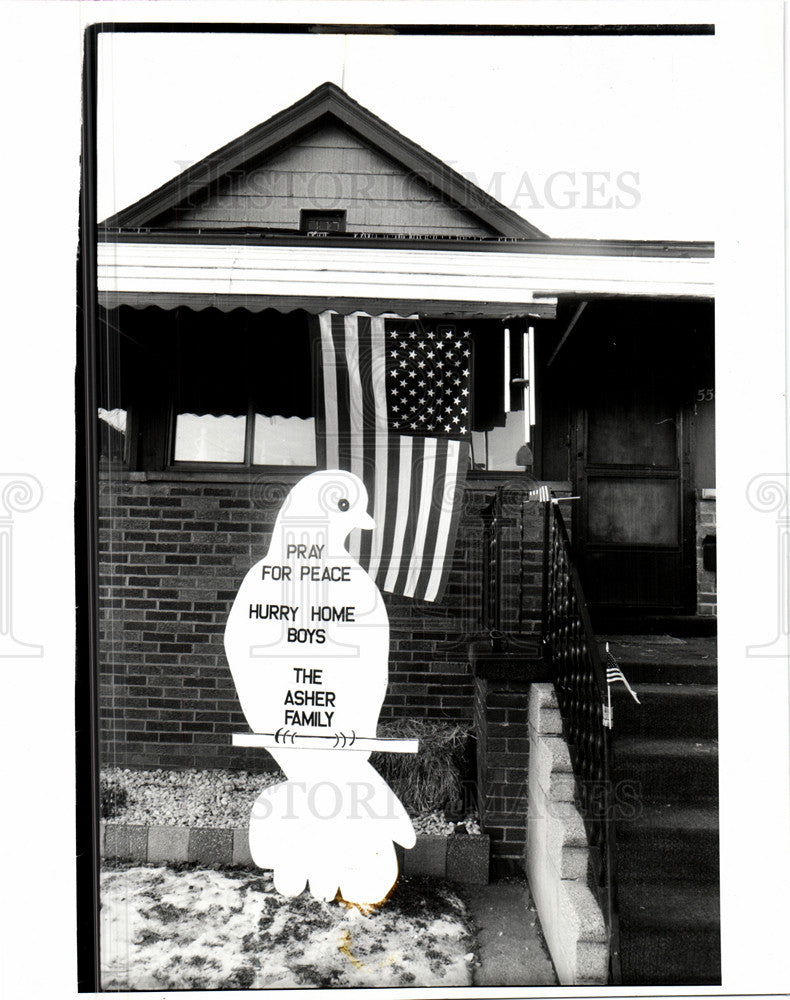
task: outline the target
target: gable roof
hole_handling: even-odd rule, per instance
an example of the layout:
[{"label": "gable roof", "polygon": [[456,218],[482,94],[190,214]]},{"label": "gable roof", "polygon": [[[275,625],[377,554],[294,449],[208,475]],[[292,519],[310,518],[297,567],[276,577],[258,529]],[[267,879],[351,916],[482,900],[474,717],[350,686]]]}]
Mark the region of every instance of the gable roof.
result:
[{"label": "gable roof", "polygon": [[487,193],[359,104],[337,85],[326,82],[292,105],[209,155],[138,201],[105,220],[99,227],[106,229],[134,229],[154,227],[162,218],[187,202],[216,189],[220,182],[232,172],[236,175],[261,164],[302,136],[326,124],[337,123],[356,134],[364,141],[425,182],[446,200],[480,221],[497,235],[525,239],[547,239],[543,233]]}]

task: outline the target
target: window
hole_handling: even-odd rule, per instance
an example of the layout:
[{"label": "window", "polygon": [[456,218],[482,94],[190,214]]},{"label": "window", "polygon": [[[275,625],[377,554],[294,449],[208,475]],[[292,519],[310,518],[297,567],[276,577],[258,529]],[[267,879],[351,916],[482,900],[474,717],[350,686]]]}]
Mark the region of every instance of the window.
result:
[{"label": "window", "polygon": [[124,338],[117,324],[105,321],[99,328],[96,345],[96,357],[98,377],[96,381],[97,407],[97,437],[99,460],[104,466],[123,467],[129,458],[130,421],[127,410],[129,397],[129,381],[127,366],[136,346]]},{"label": "window", "polygon": [[126,457],[127,435],[127,411],[119,407],[111,409],[98,407],[99,431],[98,437],[100,461],[119,464],[124,462]]},{"label": "window", "polygon": [[271,416],[250,410],[246,415],[178,413],[176,417],[174,462],[225,463],[242,463],[246,465],[279,465],[312,466],[316,464],[314,420],[310,418]]},{"label": "window", "polygon": [[300,230],[304,233],[309,232],[344,233],[346,229],[346,210],[330,210],[322,211],[300,210]]},{"label": "window", "polygon": [[[472,455],[472,468],[479,471],[522,472],[531,470],[533,463],[532,451],[527,441],[529,435],[525,423],[523,391],[512,383],[524,376],[523,335],[529,323],[525,320],[512,319],[505,324],[501,321],[478,322],[474,327],[473,341],[474,347],[473,418],[471,439]],[[507,412],[505,408],[505,379],[510,384]]]},{"label": "window", "polygon": [[309,332],[305,313],[279,314],[272,311],[256,314],[235,311],[229,314],[208,310],[181,317],[177,337],[172,459],[176,465],[193,463],[247,466],[315,466],[316,459]]},{"label": "window", "polygon": [[526,435],[523,411],[506,413],[504,426],[496,426],[484,431],[472,431],[472,454],[473,468],[478,470],[499,471],[523,471],[532,465],[532,451],[526,443]]}]

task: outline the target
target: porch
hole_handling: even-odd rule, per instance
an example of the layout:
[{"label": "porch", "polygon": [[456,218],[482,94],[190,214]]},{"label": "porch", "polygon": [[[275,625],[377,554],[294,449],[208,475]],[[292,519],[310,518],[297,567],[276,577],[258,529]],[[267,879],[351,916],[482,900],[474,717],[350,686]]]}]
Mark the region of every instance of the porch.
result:
[{"label": "porch", "polygon": [[[381,719],[415,716],[463,722],[476,730],[478,806],[492,845],[492,873],[523,872],[527,825],[526,775],[529,762],[528,692],[534,682],[564,683],[546,655],[548,570],[553,528],[539,490],[546,485],[565,513],[594,627],[621,631],[669,629],[671,620],[697,631],[713,621],[710,507],[715,503],[712,456],[712,323],[704,256],[679,258],[595,254],[594,266],[569,252],[561,263],[576,291],[557,276],[542,283],[540,265],[551,263],[546,248],[464,254],[450,249],[347,254],[348,247],[296,247],[283,261],[300,269],[302,295],[273,269],[271,257],[235,248],[225,276],[217,276],[217,246],[178,245],[178,257],[200,256],[210,275],[184,277],[169,248],[132,266],[126,242],[105,245],[102,320],[110,371],[121,376],[104,399],[104,409],[127,413],[124,435],[109,447],[102,476],[102,761],[128,767],[260,768],[262,752],[231,747],[231,734],[244,726],[221,645],[225,619],[240,577],[266,547],[280,502],[311,465],[256,462],[257,417],[282,412],[247,396],[240,407],[232,372],[265,371],[269,390],[295,402],[299,420],[312,418],[309,379],[297,356],[297,309],[309,318],[322,309],[415,312],[422,323],[468,329],[477,351],[473,379],[480,405],[471,428],[475,456],[461,495],[459,525],[444,597],[436,604],[385,594],[391,628],[390,683]],[[178,418],[182,412],[230,417],[244,425],[241,453],[231,461],[178,456]],[[201,366],[225,395],[208,403],[181,397],[173,373],[181,367],[194,391]],[[265,349],[252,369],[229,344]],[[583,672],[587,713],[594,713],[593,667]],[[330,284],[350,279],[355,296],[331,296]],[[300,375],[283,388],[281,372]],[[366,259],[376,280],[359,268]],[[395,277],[383,273],[400,261]]]}]

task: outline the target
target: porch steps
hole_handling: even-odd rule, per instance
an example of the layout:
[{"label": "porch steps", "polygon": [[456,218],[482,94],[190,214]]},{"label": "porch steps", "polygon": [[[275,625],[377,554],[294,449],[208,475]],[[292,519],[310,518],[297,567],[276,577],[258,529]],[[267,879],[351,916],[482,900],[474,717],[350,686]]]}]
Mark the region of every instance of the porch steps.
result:
[{"label": "porch steps", "polygon": [[685,684],[677,682],[653,683],[641,683],[637,677],[632,677],[633,671],[630,667],[626,675],[640,698],[641,707],[632,702],[635,710],[631,711],[624,698],[631,699],[624,690],[613,689],[613,698],[618,709],[615,719],[616,733],[619,740],[627,738],[651,738],[651,734],[660,732],[663,738],[677,737],[681,739],[691,733],[698,735],[707,734],[715,739],[717,727],[718,703],[716,686],[709,684]]},{"label": "porch steps", "polygon": [[671,645],[659,661],[659,647],[648,648],[641,656],[623,647],[614,654],[643,704],[636,704],[621,684],[613,687],[614,726],[613,731],[614,771],[619,807],[616,821],[618,890],[622,978],[625,985],[693,985],[721,983],[719,904],[717,706],[712,640],[707,640],[708,652]]},{"label": "porch steps", "polygon": [[656,985],[708,985],[721,983],[719,948],[719,899],[718,886],[689,880],[673,880],[659,883],[650,881],[627,883],[620,887],[621,957],[623,984]]},{"label": "porch steps", "polygon": [[614,744],[615,762],[618,780],[634,783],[637,794],[644,805],[656,803],[715,803],[717,798],[718,754],[715,741],[670,737],[663,739],[636,738],[619,740],[615,734]]},{"label": "porch steps", "polygon": [[650,636],[670,634],[674,637],[716,637],[717,620],[714,616],[686,615],[654,615],[642,614],[636,620],[632,614],[619,613],[610,609],[600,607],[592,610],[594,627],[597,632],[612,634],[620,632],[631,635]]},{"label": "porch steps", "polygon": [[701,876],[714,881],[718,881],[718,822],[715,810],[708,808],[655,804],[645,806],[642,813],[633,821],[621,823],[618,831],[623,848],[619,860],[618,877],[637,883],[648,873],[660,872],[684,880],[695,880]]}]

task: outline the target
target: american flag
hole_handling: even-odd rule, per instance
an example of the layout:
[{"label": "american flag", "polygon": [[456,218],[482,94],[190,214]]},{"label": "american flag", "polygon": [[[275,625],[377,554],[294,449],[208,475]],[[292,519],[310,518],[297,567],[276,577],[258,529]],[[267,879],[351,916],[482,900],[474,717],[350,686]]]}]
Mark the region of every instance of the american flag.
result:
[{"label": "american flag", "polygon": [[609,649],[609,644],[607,641],[606,646],[606,674],[607,686],[619,681],[623,683],[635,701],[639,704],[641,704],[636,694],[630,685]]},{"label": "american flag", "polygon": [[469,463],[471,360],[471,342],[467,332],[457,326],[437,324],[425,329],[419,320],[390,322],[361,313],[343,316],[330,311],[319,316],[324,428],[319,437],[319,459],[326,468],[342,468],[359,475],[367,488],[375,529],[350,535],[349,550],[384,591],[435,602],[443,593],[454,549],[465,475]]},{"label": "american flag", "polygon": [[527,492],[528,497],[535,499],[539,502],[551,502],[551,494],[550,487],[545,484]]}]

